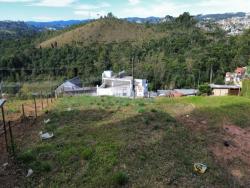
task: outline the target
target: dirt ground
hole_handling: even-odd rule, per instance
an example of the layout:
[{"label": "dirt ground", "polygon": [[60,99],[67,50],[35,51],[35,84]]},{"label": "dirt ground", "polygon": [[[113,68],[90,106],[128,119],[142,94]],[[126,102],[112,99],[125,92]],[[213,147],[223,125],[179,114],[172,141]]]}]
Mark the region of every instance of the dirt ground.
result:
[{"label": "dirt ground", "polygon": [[223,139],[223,144],[216,144],[211,146],[210,148],[215,157],[222,163],[228,167],[232,175],[238,179],[239,181],[250,186],[250,133],[250,129],[243,129],[234,125],[223,125],[222,137]]},{"label": "dirt ground", "polygon": [[250,185],[250,129],[246,128],[244,129],[232,124],[228,123],[222,123],[221,128],[216,133],[209,129],[209,120],[199,117],[199,118],[192,115],[184,115],[177,118],[182,124],[195,131],[207,135],[208,145],[209,150],[213,155],[219,166],[228,171],[232,176],[234,178],[243,186]]}]

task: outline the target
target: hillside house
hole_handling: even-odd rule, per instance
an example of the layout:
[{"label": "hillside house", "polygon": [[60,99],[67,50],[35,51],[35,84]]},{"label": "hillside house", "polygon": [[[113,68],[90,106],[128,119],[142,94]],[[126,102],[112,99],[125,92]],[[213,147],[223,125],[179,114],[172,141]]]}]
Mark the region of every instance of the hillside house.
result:
[{"label": "hillside house", "polygon": [[245,77],[247,71],[247,67],[237,67],[234,72],[235,73],[228,72],[226,73],[225,80],[225,84],[230,85],[235,85],[242,86],[242,81]]},{"label": "hillside house", "polygon": [[74,77],[74,78],[67,80],[59,86],[57,88],[55,91],[55,95],[57,96],[64,95],[75,95],[88,94],[92,95],[96,93],[96,88],[86,87],[82,87],[82,85],[81,81],[79,77]]},{"label": "hillside house", "polygon": [[[133,89],[133,77],[131,76],[126,76],[124,71],[119,73],[116,75],[111,71],[104,71],[102,75],[102,84],[101,86],[97,86],[97,96],[109,96],[128,97],[132,97],[134,96]],[[148,87],[147,80],[143,79],[134,79],[135,91],[135,97],[146,97],[148,93]]]}]

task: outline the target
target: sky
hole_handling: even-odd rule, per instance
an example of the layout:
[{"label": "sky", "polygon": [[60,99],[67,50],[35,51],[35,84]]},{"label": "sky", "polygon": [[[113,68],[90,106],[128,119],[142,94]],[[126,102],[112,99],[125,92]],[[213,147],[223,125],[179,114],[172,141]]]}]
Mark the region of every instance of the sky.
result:
[{"label": "sky", "polygon": [[42,21],[65,20],[79,19],[80,20],[97,18],[111,12],[117,17],[121,18],[130,17],[148,17],[150,16],[163,17],[167,15],[177,16],[185,12],[190,12],[192,15],[203,14],[224,13],[229,12],[250,12],[250,0],[0,0],[0,20],[29,21]]}]

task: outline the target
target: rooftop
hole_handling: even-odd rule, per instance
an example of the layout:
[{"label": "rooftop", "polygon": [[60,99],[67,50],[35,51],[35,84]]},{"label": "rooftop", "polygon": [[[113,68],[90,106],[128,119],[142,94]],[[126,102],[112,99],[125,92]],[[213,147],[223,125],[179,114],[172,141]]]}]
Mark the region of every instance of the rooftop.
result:
[{"label": "rooftop", "polygon": [[242,88],[238,85],[222,85],[210,84],[209,86],[214,89],[239,89]]}]

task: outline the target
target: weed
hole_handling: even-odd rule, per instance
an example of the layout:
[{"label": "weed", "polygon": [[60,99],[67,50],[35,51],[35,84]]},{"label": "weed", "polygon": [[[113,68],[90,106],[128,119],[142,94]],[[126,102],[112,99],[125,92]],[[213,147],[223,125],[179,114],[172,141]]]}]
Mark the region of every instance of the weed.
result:
[{"label": "weed", "polygon": [[152,110],[151,108],[151,112],[156,113],[157,111],[157,110],[153,108]]},{"label": "weed", "polygon": [[129,178],[126,172],[125,172],[119,171],[121,172],[118,172],[113,176],[115,184],[120,185],[124,185],[128,183]]},{"label": "weed", "polygon": [[51,171],[52,168],[49,162],[43,161],[36,161],[32,162],[29,166],[29,167],[38,172],[47,172]]},{"label": "weed", "polygon": [[140,108],[136,111],[139,113],[144,113],[145,112],[145,108]]},{"label": "weed", "polygon": [[81,150],[81,155],[83,158],[83,159],[87,160],[91,159],[91,158],[93,155],[93,150],[89,148],[84,149],[82,152]]},{"label": "weed", "polygon": [[149,125],[150,122],[149,117],[145,116],[147,117],[143,117],[142,120],[144,123],[144,124]]},{"label": "weed", "polygon": [[18,156],[18,160],[19,160],[24,163],[27,164],[35,160],[36,158],[36,157],[35,153],[31,150],[27,150],[26,152],[22,153]]}]

